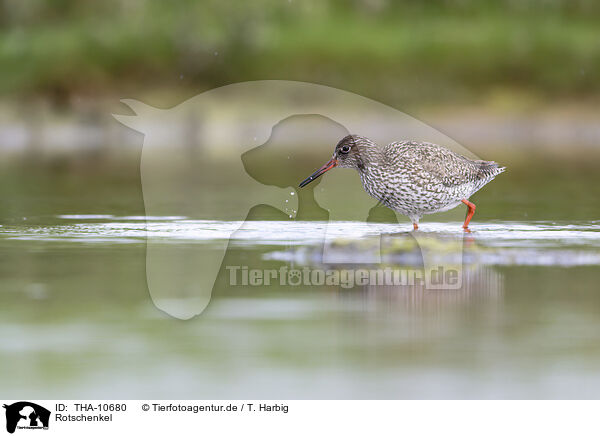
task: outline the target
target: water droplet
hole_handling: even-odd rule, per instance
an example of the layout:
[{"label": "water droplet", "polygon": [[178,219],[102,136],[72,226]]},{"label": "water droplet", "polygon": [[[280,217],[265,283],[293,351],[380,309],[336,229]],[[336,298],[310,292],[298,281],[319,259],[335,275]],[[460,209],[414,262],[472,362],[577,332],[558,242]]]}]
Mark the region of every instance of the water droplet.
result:
[{"label": "water droplet", "polygon": [[287,204],[289,200],[286,199],[285,201]]},{"label": "water droplet", "polygon": [[289,217],[290,219],[294,217],[290,214]]},{"label": "water droplet", "polygon": [[291,191],[293,192],[289,193],[293,196],[294,194],[295,196],[295,192]]}]

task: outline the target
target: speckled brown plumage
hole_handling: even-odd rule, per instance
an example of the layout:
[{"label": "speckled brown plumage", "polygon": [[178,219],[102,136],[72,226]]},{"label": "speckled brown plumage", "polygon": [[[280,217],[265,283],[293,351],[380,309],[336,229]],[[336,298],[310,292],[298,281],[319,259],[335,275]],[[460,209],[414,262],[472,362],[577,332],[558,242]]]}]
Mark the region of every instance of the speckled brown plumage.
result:
[{"label": "speckled brown plumage", "polygon": [[416,228],[422,215],[450,210],[463,202],[469,207],[469,214],[464,226],[466,228],[475,209],[474,205],[468,201],[471,196],[505,170],[495,162],[469,159],[439,145],[422,142],[407,141],[393,142],[384,147],[380,147],[367,138],[356,135],[348,135],[337,144],[332,159],[299,185],[304,186],[335,166],[356,169],[359,173],[365,191],[386,206],[409,217]]}]

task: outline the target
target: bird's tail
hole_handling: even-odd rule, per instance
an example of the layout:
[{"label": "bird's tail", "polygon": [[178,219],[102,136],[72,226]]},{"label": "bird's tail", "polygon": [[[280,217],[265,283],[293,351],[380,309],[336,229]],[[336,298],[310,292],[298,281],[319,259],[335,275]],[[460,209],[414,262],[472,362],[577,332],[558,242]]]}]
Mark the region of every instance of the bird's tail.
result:
[{"label": "bird's tail", "polygon": [[505,167],[501,166],[496,162],[492,161],[484,161],[480,160],[475,162],[479,165],[479,172],[478,174],[480,178],[492,178],[505,171],[506,169]]}]

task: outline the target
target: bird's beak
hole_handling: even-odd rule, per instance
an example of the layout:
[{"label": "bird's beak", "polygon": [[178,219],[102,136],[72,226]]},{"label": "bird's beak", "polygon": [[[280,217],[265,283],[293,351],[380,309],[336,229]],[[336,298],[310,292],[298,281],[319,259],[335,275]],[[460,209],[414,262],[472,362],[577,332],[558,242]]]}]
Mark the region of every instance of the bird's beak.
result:
[{"label": "bird's beak", "polygon": [[323,174],[333,168],[337,166],[338,163],[336,158],[335,157],[330,160],[324,165],[316,171],[310,176],[301,182],[299,185],[301,188],[305,186],[322,175]]}]

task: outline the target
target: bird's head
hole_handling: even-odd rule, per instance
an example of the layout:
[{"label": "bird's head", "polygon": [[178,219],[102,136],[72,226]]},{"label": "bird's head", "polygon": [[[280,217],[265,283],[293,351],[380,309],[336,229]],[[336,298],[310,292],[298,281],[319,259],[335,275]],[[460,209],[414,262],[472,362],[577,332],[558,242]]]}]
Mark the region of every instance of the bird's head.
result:
[{"label": "bird's head", "polygon": [[326,172],[337,166],[345,168],[353,168],[362,171],[372,159],[371,155],[376,151],[377,145],[367,138],[357,135],[347,135],[339,141],[335,148],[332,158],[310,176],[301,182],[299,186],[303,187],[319,177]]}]

